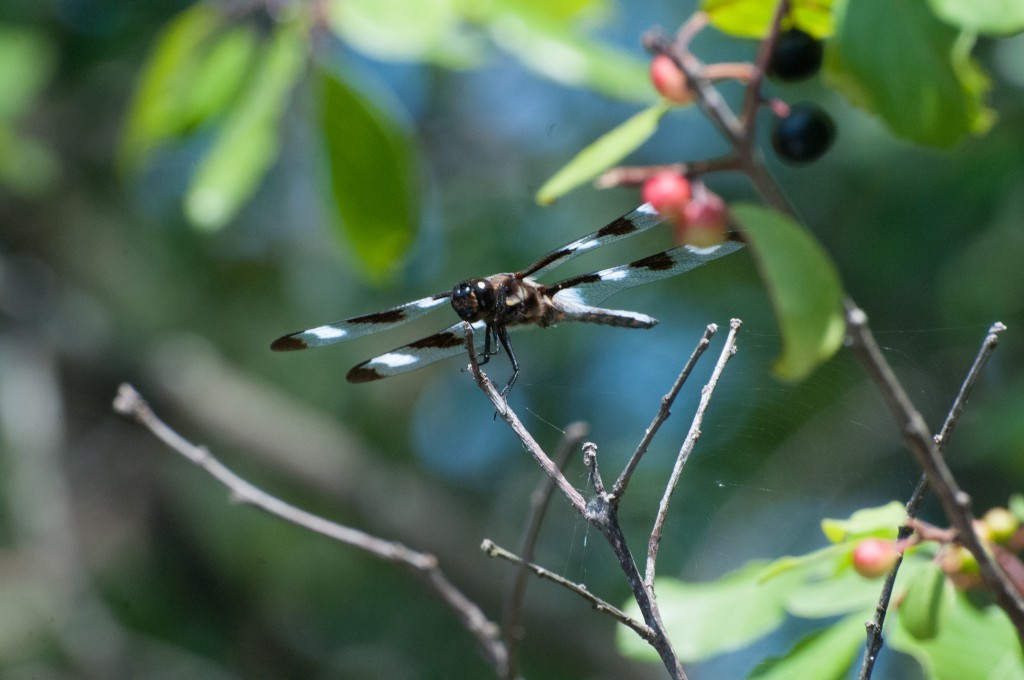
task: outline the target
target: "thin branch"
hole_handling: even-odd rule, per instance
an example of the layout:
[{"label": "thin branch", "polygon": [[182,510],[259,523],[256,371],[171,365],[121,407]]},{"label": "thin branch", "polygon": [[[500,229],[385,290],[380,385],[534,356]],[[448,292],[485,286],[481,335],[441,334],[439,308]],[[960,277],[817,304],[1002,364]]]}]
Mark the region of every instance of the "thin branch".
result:
[{"label": "thin branch", "polygon": [[928,479],[928,483],[936,494],[950,523],[959,533],[959,541],[977,560],[981,578],[1014,624],[1022,645],[1024,645],[1024,599],[993,560],[974,528],[970,497],[960,487],[942,456],[921,415],[914,406],[883,355],[868,326],[867,317],[849,298],[845,298],[847,329],[852,349],[882,394],[899,425],[905,442]]},{"label": "thin branch", "polygon": [[609,502],[614,506],[618,505],[639,462],[648,449],[651,442],[661,426],[671,414],[671,407],[697,362],[709,346],[710,340],[718,330],[717,324],[709,324],[687,362],[676,379],[669,391],[662,397],[659,409],[627,464],[613,486]]},{"label": "thin branch", "polygon": [[[999,334],[1007,328],[1002,323],[996,322],[990,328],[956,396],[940,432],[934,439],[939,452],[944,454],[968,399],[984,368],[999,342]],[[895,583],[903,558],[901,550],[896,561],[885,580],[872,619],[866,623],[868,637],[858,679],[867,680],[871,677],[875,663],[883,645],[882,631]],[[899,529],[897,544],[901,545],[914,531],[913,523],[928,487],[926,473],[922,475],[906,505],[908,521]]]},{"label": "thin branch", "polygon": [[767,34],[760,44],[755,59],[755,64],[751,78],[745,91],[740,117],[752,133],[746,136],[749,143],[753,142],[754,119],[761,102],[761,88],[766,73],[767,67],[779,35],[782,21],[789,12],[790,6],[789,0],[780,0],[775,9]]},{"label": "thin branch", "polygon": [[677,457],[674,467],[659,506],[648,544],[645,581],[647,588],[652,590],[655,576],[655,566],[669,504],[684,467],[701,433],[700,427],[718,382],[728,362],[736,352],[736,338],[743,322],[733,318],[730,322],[730,331],[708,383],[702,390],[701,398],[689,431]]},{"label": "thin branch", "polygon": [[493,383],[481,369],[475,350],[472,325],[464,321],[465,340],[470,361],[470,371],[481,390],[486,394],[496,409],[496,413],[508,424],[542,469],[556,484],[576,510],[582,515],[585,511],[586,503],[582,495],[565,477],[561,470],[548,456],[529,432]]},{"label": "thin branch", "polygon": [[[555,488],[554,479],[544,475],[531,495],[528,516],[519,550],[522,562],[517,570],[503,619],[506,647],[508,651],[508,665],[505,677],[511,679],[518,676],[518,652],[523,633],[520,621],[524,604],[530,563],[532,561],[541,526]],[[588,429],[587,424],[576,422],[567,426],[552,458],[560,470],[564,470],[570,458],[571,453],[587,433]]]},{"label": "thin branch", "polygon": [[586,442],[583,447],[584,459],[584,464],[588,471],[588,477],[591,487],[596,495],[603,497],[606,495],[603,479],[600,475],[597,456],[597,445],[591,442]]},{"label": "thin branch", "polygon": [[489,556],[507,560],[533,573],[538,577],[560,585],[590,602],[595,610],[609,615],[636,632],[640,637],[649,642],[653,642],[655,634],[652,629],[589,591],[585,585],[574,583],[557,574],[524,559],[497,545],[489,539],[485,539],[480,548]]},{"label": "thin branch", "polygon": [[[499,415],[508,423],[523,444],[542,468],[556,483],[577,512],[600,531],[609,543],[632,590],[645,622],[654,633],[650,643],[658,653],[673,680],[686,680],[686,675],[664,628],[652,591],[647,589],[627,545],[615,510],[608,501],[608,495],[602,492],[588,503],[584,499],[581,493],[570,484],[558,468],[543,451],[490,380],[481,369],[476,355],[472,328],[469,323],[464,323],[464,329],[467,352],[470,362],[470,370],[479,387],[488,397]],[[592,484],[601,485],[600,476],[596,472],[595,459],[592,448],[590,459],[592,470]]]},{"label": "thin branch", "polygon": [[507,649],[501,640],[498,626],[487,618],[480,608],[447,579],[433,555],[412,550],[400,543],[383,539],[349,527],[332,522],[291,505],[265,492],[239,476],[213,456],[205,447],[194,445],[159,419],[135,388],[128,384],[122,384],[114,401],[114,411],[133,418],[172,449],[205,471],[228,490],[234,502],[252,506],[295,525],[405,568],[422,581],[448,606],[480,645],[488,661],[499,675],[503,675],[507,662]]}]

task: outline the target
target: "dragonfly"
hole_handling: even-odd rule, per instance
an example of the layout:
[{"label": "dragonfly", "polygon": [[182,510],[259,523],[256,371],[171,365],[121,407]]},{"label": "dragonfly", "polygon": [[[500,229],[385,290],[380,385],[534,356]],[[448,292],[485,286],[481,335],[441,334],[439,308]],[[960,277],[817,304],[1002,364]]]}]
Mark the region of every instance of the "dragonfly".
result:
[{"label": "dragonfly", "polygon": [[731,232],[721,244],[703,248],[683,244],[629,263],[543,285],[536,278],[580,255],[647,230],[666,221],[648,202],[602,227],[547,254],[521,271],[463,280],[452,289],[384,310],[284,335],[270,344],[273,351],[291,351],[324,346],[393,329],[423,316],[448,302],[461,320],[439,332],[387,352],[354,366],[346,375],[348,382],[365,383],[413,371],[466,351],[463,323],[468,322],[475,331],[485,331],[473,337],[479,364],[484,364],[503,347],[513,371],[501,394],[506,397],[521,372],[508,332],[576,321],[628,328],[652,328],[658,320],[640,312],[601,308],[596,305],[623,290],[676,276],[740,249],[743,245],[738,235]]}]

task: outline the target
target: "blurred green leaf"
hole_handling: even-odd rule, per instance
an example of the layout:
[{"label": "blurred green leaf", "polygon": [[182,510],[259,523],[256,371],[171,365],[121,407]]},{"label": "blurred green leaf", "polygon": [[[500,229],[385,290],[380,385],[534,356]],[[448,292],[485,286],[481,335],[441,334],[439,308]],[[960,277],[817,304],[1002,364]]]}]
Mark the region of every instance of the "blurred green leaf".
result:
[{"label": "blurred green leaf", "polygon": [[11,121],[26,114],[34,104],[42,89],[50,80],[55,66],[56,50],[44,33],[28,28],[0,24],[0,79],[3,94],[0,98],[0,121]]},{"label": "blurred green leaf", "polygon": [[748,676],[751,680],[791,680],[795,679],[836,680],[846,677],[850,666],[863,646],[865,635],[863,614],[857,614],[843,619],[823,630],[817,631],[803,638],[784,656],[764,661]]},{"label": "blurred green leaf", "polygon": [[954,595],[953,587],[939,565],[931,560],[920,569],[908,586],[899,605],[899,623],[911,636],[918,640],[929,640],[936,637],[952,603]]},{"label": "blurred green leaf", "polygon": [[130,170],[145,161],[154,148],[171,137],[182,133],[190,124],[185,115],[193,75],[204,53],[206,43],[222,27],[223,17],[212,7],[204,3],[198,3],[175,16],[158,35],[146,63],[142,69],[129,110],[119,153],[119,161],[123,168]]},{"label": "blurred green leaf", "polygon": [[880,115],[896,134],[922,144],[940,146],[952,145],[967,136],[985,133],[994,121],[994,113],[984,105],[983,99],[989,89],[989,80],[970,55],[973,38],[942,22],[931,11],[926,0],[857,0],[837,2],[836,35],[826,44],[826,75],[831,84],[855,104]]},{"label": "blurred green leaf", "polygon": [[654,134],[661,118],[671,106],[668,102],[660,101],[650,107],[636,114],[623,123],[602,136],[581,151],[566,165],[544,183],[537,193],[537,201],[542,204],[550,204],[576,187],[592,179],[605,170],[616,164],[641,145]]},{"label": "blurred green leaf", "polygon": [[[702,0],[701,7],[709,16],[711,24],[724,33],[745,38],[760,38],[765,37],[778,0]],[[818,38],[828,37],[833,31],[831,8],[832,4],[831,0],[794,0],[791,4],[790,18],[784,21],[784,27],[795,26]]]},{"label": "blurred green leaf", "polygon": [[478,39],[467,31],[460,15],[460,8],[455,0],[331,0],[327,6],[329,22],[332,32],[356,49],[374,58],[396,60],[430,60],[452,67],[466,67],[479,63],[482,58],[482,49]]},{"label": "blurred green leaf", "polygon": [[498,4],[501,9],[483,19],[497,45],[515,56],[524,66],[545,77],[567,86],[587,88],[612,98],[635,103],[648,103],[657,96],[650,82],[648,73],[649,59],[636,57],[633,53],[601,43],[590,37],[582,35],[571,22],[554,20],[550,17],[515,3]]},{"label": "blurred green leaf", "polygon": [[[752,562],[710,583],[689,583],[669,578],[656,579],[655,587],[664,624],[681,659],[691,662],[709,658],[728,651],[739,649],[774,630],[784,621],[785,613],[782,605],[787,594],[803,575],[799,572],[785,572],[767,580],[761,578],[767,565],[762,562]],[[619,645],[624,654],[638,658],[657,659],[657,653],[630,630],[620,627]],[[640,615],[634,602],[628,607],[631,614]]]},{"label": "blurred green leaf", "polygon": [[987,35],[1009,35],[1024,31],[1024,3],[1019,0],[929,0],[932,9],[943,21],[964,30]]},{"label": "blurred green leaf", "polygon": [[732,216],[742,227],[759,268],[762,279],[771,299],[782,338],[782,354],[776,361],[772,371],[781,379],[793,381],[802,379],[836,352],[841,345],[845,328],[841,302],[842,290],[838,275],[831,261],[820,245],[804,228],[780,213],[753,204],[739,204],[731,207]]},{"label": "blurred green leaf", "polygon": [[38,195],[54,185],[60,170],[58,160],[47,146],[20,132],[19,127],[20,119],[27,117],[36,105],[43,88],[50,82],[55,68],[56,48],[44,33],[33,29],[16,26],[0,25],[0,87],[2,91],[0,98],[0,182],[10,190],[24,196]]},{"label": "blurred green leaf", "polygon": [[185,211],[192,224],[207,229],[218,229],[224,226],[251,195],[267,170],[277,157],[279,149],[279,122],[289,100],[288,96],[301,74],[306,55],[306,33],[299,21],[277,24],[272,35],[261,48],[254,66],[216,135],[213,145],[202,159],[185,196]]},{"label": "blurred green leaf", "polygon": [[[1024,680],[1024,658],[1014,627],[1003,611],[994,605],[979,607],[972,604],[967,594],[956,591],[948,607],[948,611],[936,638],[921,641],[910,635],[902,625],[887,625],[886,644],[893,649],[914,656],[924,667],[926,677],[932,680]],[[898,618],[903,616],[902,607],[896,611]]]},{"label": "blurred green leaf", "polygon": [[321,127],[326,141],[332,197],[339,220],[337,226],[340,236],[354,250],[363,272],[374,279],[384,278],[392,272],[413,242],[417,225],[417,191],[413,145],[407,130],[335,73],[325,70],[319,73]]},{"label": "blurred green leaf", "polygon": [[[834,562],[832,571],[822,578],[809,579],[792,590],[786,601],[786,609],[790,614],[804,618],[819,619],[859,612],[862,623],[877,602],[881,585],[881,580],[864,578],[849,566],[848,551],[844,551]],[[863,641],[863,625],[861,631]]]},{"label": "blurred green leaf", "polygon": [[856,538],[873,537],[896,539],[898,532],[898,528],[906,519],[906,509],[903,503],[892,501],[886,505],[858,510],[845,520],[826,518],[822,520],[821,525],[822,530],[828,540],[836,544]]}]

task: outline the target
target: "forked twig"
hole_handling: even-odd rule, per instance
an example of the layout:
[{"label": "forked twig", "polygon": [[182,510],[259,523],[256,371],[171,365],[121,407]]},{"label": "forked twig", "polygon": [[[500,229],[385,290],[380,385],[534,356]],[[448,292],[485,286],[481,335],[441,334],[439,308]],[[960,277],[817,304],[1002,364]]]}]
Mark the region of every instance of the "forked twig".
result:
[{"label": "forked twig", "polygon": [[708,324],[701,338],[690,357],[668,392],[662,398],[659,409],[633,454],[612,488],[610,501],[614,506],[619,503],[640,460],[648,449],[651,442],[663,423],[671,414],[671,408],[679,392],[698,361],[710,344],[710,340],[717,331],[717,324]]},{"label": "forked twig", "polygon": [[[1002,323],[996,322],[989,329],[948,413],[940,433],[934,439],[939,452],[944,454],[968,399],[982,371],[998,344],[1000,333],[1007,328]],[[872,619],[866,623],[867,641],[858,680],[867,680],[871,677],[875,663],[883,645],[882,631],[895,583],[903,558],[901,551],[886,577]],[[927,475],[923,473],[906,505],[908,521],[900,528],[897,538],[898,542],[905,540],[913,533],[913,521],[928,488]]]},{"label": "forked twig", "polygon": [[658,653],[673,680],[685,680],[686,676],[678,656],[673,648],[663,624],[653,594],[645,585],[626,542],[615,508],[610,504],[608,494],[603,492],[603,486],[596,465],[596,446],[590,445],[587,449],[587,460],[591,475],[591,485],[601,490],[590,502],[586,502],[581,493],[572,486],[531,435],[481,368],[476,354],[472,327],[468,322],[464,324],[465,343],[470,362],[470,369],[476,382],[495,407],[497,414],[502,417],[542,468],[563,492],[575,510],[600,532],[609,543],[618,560],[647,626],[653,631],[649,642]]},{"label": "forked twig", "polygon": [[656,561],[669,504],[684,467],[701,433],[700,427],[714,391],[727,363],[736,353],[736,338],[743,322],[738,319],[732,319],[728,336],[707,385],[702,389],[701,398],[689,431],[680,450],[659,506],[648,544],[645,583],[649,589],[653,588]]},{"label": "forked twig", "polygon": [[432,554],[415,551],[398,542],[386,540],[328,520],[291,505],[255,486],[239,476],[213,456],[207,448],[192,444],[160,419],[134,387],[128,384],[121,384],[113,408],[119,413],[133,418],[169,447],[202,469],[228,490],[234,502],[252,506],[295,525],[405,568],[428,586],[455,614],[480,645],[487,660],[499,675],[504,674],[507,663],[507,650],[501,638],[499,627],[487,618],[480,608],[448,580]]}]

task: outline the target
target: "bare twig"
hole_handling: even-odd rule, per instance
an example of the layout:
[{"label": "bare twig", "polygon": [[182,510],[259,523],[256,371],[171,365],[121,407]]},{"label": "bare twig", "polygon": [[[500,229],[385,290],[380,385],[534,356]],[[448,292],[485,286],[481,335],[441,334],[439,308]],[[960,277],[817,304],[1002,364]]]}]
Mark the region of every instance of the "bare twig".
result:
[{"label": "bare twig", "polygon": [[633,630],[642,638],[650,642],[654,637],[654,633],[651,628],[631,617],[626,613],[590,592],[584,585],[572,582],[557,574],[524,559],[497,545],[489,539],[485,539],[480,547],[488,556],[504,559],[516,564],[534,574],[538,577],[555,583],[569,590],[590,602],[594,609],[599,612],[608,614]]},{"label": "bare twig", "polygon": [[491,401],[497,412],[510,426],[523,444],[542,468],[555,482],[577,512],[602,533],[609,543],[619,562],[647,625],[653,632],[650,643],[658,653],[673,680],[686,680],[686,675],[665,630],[652,592],[645,585],[627,545],[615,510],[610,504],[596,469],[596,457],[592,446],[589,462],[592,471],[591,482],[601,490],[589,503],[568,481],[527,430],[488,377],[481,371],[474,347],[472,326],[465,322],[464,328],[467,351],[470,362],[470,369],[478,385]]},{"label": "bare twig", "polygon": [[113,405],[117,412],[133,418],[171,448],[205,471],[229,491],[234,502],[252,506],[295,525],[405,568],[428,586],[455,614],[480,645],[486,658],[499,675],[504,674],[507,661],[507,650],[501,639],[498,626],[487,618],[480,608],[447,579],[433,555],[412,550],[400,543],[379,538],[353,528],[335,523],[291,505],[265,492],[237,475],[203,447],[192,444],[157,417],[148,404],[131,385],[121,384]]},{"label": "bare twig", "polygon": [[582,495],[565,477],[561,470],[550,458],[532,436],[495,386],[481,369],[475,352],[472,327],[467,321],[463,326],[470,360],[470,371],[479,386],[488,397],[494,406],[498,415],[508,424],[542,469],[556,484],[576,510],[582,515],[585,510],[586,503]]},{"label": "bare twig", "polygon": [[736,352],[736,338],[743,321],[734,318],[730,322],[730,331],[708,383],[702,390],[701,398],[688,433],[680,450],[659,506],[648,544],[645,581],[647,588],[652,590],[655,576],[655,566],[669,504],[684,467],[701,433],[700,427],[714,391],[727,363]]},{"label": "bare twig", "polygon": [[[544,475],[531,495],[527,521],[519,551],[522,560],[516,574],[503,619],[503,627],[505,631],[505,642],[508,653],[508,661],[506,676],[509,680],[518,676],[518,648],[523,636],[520,620],[526,593],[527,579],[543,520],[555,487],[554,480]],[[586,434],[588,429],[585,423],[576,422],[567,426],[553,456],[555,463],[560,470],[564,470],[572,452]]]},{"label": "bare twig", "polygon": [[[999,342],[999,334],[1007,328],[1001,323],[996,322],[990,328],[956,396],[940,432],[934,439],[940,453],[944,453],[972,391],[983,369]],[[867,641],[858,680],[867,680],[871,677],[875,663],[883,645],[882,631],[895,583],[902,562],[903,554],[901,550],[895,563],[885,579],[872,619],[866,623]],[[898,545],[914,532],[913,521],[928,488],[926,473],[922,475],[906,505],[908,521],[900,528],[898,535]]]},{"label": "bare twig", "polygon": [[658,411],[630,459],[613,486],[609,501],[616,507],[624,494],[633,473],[660,427],[671,414],[671,407],[697,362],[709,346],[710,340],[716,332],[718,328],[716,324],[709,324],[706,328],[696,347],[668,392],[662,397],[660,407]]},{"label": "bare twig", "polygon": [[600,474],[597,456],[597,445],[591,442],[586,442],[583,447],[584,459],[584,464],[588,471],[588,477],[591,487],[596,495],[601,496],[606,496],[603,480]]},{"label": "bare twig", "polygon": [[959,541],[977,560],[981,578],[1014,624],[1020,640],[1024,646],[1024,599],[993,560],[974,529],[970,497],[960,487],[942,456],[921,415],[914,406],[883,355],[868,326],[866,314],[847,297],[844,301],[846,309],[847,331],[853,351],[884,397],[899,425],[905,442],[928,479],[928,483],[936,494],[950,523],[959,533]]}]

